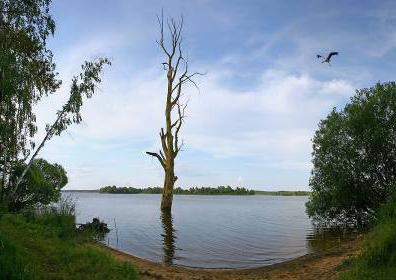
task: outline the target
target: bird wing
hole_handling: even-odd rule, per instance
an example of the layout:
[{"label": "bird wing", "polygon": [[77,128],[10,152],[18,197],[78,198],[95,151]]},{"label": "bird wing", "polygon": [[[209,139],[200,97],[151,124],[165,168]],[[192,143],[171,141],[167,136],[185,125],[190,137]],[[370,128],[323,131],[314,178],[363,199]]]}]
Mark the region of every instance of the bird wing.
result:
[{"label": "bird wing", "polygon": [[330,59],[333,55],[337,55],[340,53],[336,52],[330,52],[327,58],[329,61]]}]

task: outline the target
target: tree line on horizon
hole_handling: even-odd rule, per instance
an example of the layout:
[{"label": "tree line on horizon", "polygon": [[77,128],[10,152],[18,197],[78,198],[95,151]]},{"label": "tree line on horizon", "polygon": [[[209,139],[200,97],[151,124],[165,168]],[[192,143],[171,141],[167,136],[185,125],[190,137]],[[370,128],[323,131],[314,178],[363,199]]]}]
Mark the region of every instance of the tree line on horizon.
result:
[{"label": "tree line on horizon", "polygon": [[[220,186],[216,187],[196,187],[184,188],[178,187],[174,189],[174,194],[207,195],[229,195],[227,194],[236,195],[262,195],[285,196],[306,196],[310,195],[310,191],[272,191],[254,190],[243,187]],[[162,194],[162,188],[160,187],[134,188],[136,187],[118,187],[114,185],[112,186],[106,186],[96,190],[102,193],[125,194]]]},{"label": "tree line on horizon", "polygon": [[[223,194],[242,195],[254,195],[255,191],[243,187],[239,187],[233,188],[230,186],[219,186],[215,188],[211,187],[191,187],[187,189],[183,189],[179,187],[173,189],[173,194],[208,195],[219,195]],[[159,187],[138,188],[130,187],[118,187],[114,186],[106,186],[99,189],[99,193],[105,193],[128,194],[141,194],[139,193],[148,194],[162,194],[163,188]]]}]

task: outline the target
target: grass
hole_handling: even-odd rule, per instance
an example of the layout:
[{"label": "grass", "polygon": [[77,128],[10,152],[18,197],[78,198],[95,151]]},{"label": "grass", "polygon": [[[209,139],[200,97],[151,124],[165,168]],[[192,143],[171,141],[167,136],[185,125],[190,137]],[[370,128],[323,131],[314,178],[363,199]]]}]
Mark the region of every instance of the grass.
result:
[{"label": "grass", "polygon": [[383,206],[379,213],[377,223],[368,235],[363,245],[361,254],[356,258],[351,260],[346,272],[339,278],[342,280],[363,280],[368,279],[373,280],[377,279],[386,280],[396,279],[396,198],[394,200]]},{"label": "grass", "polygon": [[27,279],[101,279],[137,279],[137,274],[130,264],[117,261],[107,253],[93,247],[89,236],[76,232],[74,225],[74,216],[62,214],[55,211],[45,211],[38,214],[29,213],[25,214],[5,214],[0,217],[0,280]]}]

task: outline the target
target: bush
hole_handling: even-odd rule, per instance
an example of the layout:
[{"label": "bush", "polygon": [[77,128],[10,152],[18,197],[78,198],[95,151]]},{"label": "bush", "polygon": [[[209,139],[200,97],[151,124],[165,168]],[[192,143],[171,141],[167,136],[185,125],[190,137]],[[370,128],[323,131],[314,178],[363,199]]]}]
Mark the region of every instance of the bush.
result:
[{"label": "bush", "polygon": [[387,202],[395,189],[394,180],[396,173],[396,85],[395,81],[390,83],[377,84],[371,88],[358,90],[355,95],[342,111],[334,109],[325,119],[321,121],[313,139],[313,168],[310,183],[312,190],[311,196],[307,204],[307,214],[317,222],[328,224],[341,224],[359,226],[366,224],[374,217],[377,210],[383,203]]},{"label": "bush", "polygon": [[[15,195],[12,194],[13,187],[5,189],[7,199],[8,197],[7,203],[10,211],[19,211],[31,207],[35,207],[39,205],[47,205],[58,201],[61,195],[60,190],[67,184],[68,180],[66,172],[60,164],[52,164],[43,159],[36,159],[26,174],[19,187]],[[21,175],[27,164],[21,163],[16,165],[11,176],[11,181],[15,183]]]},{"label": "bush", "polygon": [[79,226],[79,231],[87,233],[97,240],[103,240],[107,233],[111,232],[106,223],[100,221],[99,218],[93,218],[92,222],[88,222]]}]

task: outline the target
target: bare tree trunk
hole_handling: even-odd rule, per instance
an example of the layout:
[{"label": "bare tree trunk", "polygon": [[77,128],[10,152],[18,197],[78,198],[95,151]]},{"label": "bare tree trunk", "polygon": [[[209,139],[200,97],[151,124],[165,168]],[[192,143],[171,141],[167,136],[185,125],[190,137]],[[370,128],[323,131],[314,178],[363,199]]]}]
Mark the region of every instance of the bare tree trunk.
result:
[{"label": "bare tree trunk", "polygon": [[188,102],[181,103],[182,95],[182,88],[185,83],[191,83],[197,87],[193,79],[194,75],[203,75],[197,72],[190,74],[188,72],[188,61],[184,58],[181,46],[182,40],[181,34],[183,26],[183,17],[179,23],[172,18],[166,21],[169,30],[170,40],[170,48],[164,42],[164,22],[162,17],[157,20],[160,26],[161,36],[158,43],[165,55],[166,60],[162,64],[167,74],[167,94],[165,110],[165,128],[161,128],[160,134],[161,144],[161,148],[158,153],[154,152],[145,152],[149,155],[157,158],[164,170],[165,175],[161,203],[161,210],[166,211],[171,211],[173,199],[173,191],[177,176],[175,176],[175,159],[183,145],[183,141],[179,142],[179,133],[185,118],[185,110]]},{"label": "bare tree trunk", "polygon": [[174,170],[169,170],[169,171],[165,173],[164,183],[163,188],[161,202],[161,210],[166,211],[170,211],[172,207],[173,199],[173,191],[175,183],[175,179]]}]

